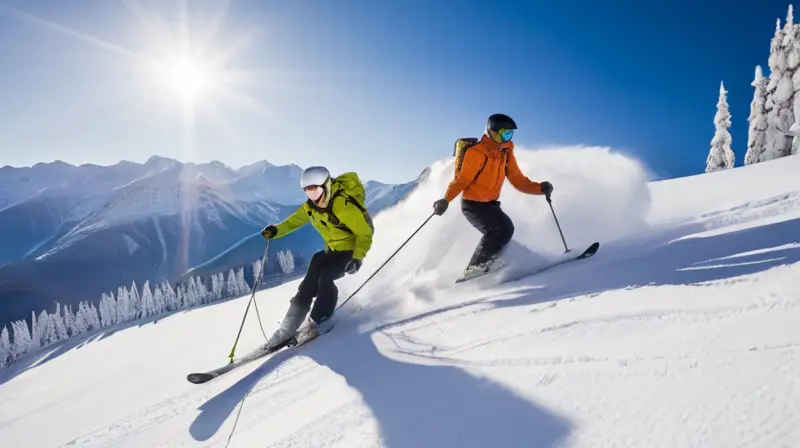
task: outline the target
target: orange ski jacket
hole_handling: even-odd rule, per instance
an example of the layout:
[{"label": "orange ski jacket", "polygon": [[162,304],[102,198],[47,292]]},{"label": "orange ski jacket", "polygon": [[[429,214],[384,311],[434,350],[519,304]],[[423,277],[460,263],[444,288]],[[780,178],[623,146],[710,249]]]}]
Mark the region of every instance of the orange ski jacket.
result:
[{"label": "orange ski jacket", "polygon": [[495,142],[485,134],[476,144],[464,150],[463,159],[460,170],[456,171],[453,179],[449,184],[445,193],[444,197],[449,203],[463,191],[463,199],[482,202],[491,202],[499,198],[504,181],[507,177],[513,187],[519,191],[527,194],[542,195],[541,184],[531,180],[521,172],[514,154],[514,142],[500,143]]}]

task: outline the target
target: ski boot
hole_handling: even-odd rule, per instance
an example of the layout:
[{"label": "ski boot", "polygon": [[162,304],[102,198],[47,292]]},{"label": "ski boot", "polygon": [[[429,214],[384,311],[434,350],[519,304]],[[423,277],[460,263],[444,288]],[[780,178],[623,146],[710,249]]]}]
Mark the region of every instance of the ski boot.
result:
[{"label": "ski boot", "polygon": [[295,335],[295,340],[293,345],[302,345],[316,338],[320,335],[328,332],[333,327],[334,323],[332,319],[326,319],[319,323],[316,322],[309,316],[297,331]]},{"label": "ski boot", "polygon": [[465,269],[463,275],[457,281],[457,283],[469,280],[498,271],[503,268],[506,264],[503,259],[498,256],[495,256],[486,262],[475,265],[468,265]]}]

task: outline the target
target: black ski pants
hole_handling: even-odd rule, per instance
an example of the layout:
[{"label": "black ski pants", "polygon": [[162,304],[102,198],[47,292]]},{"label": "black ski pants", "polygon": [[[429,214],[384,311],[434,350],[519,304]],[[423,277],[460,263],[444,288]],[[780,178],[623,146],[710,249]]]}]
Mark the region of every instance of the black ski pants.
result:
[{"label": "black ski pants", "polygon": [[[332,316],[338,300],[338,289],[333,281],[342,278],[345,274],[345,267],[352,258],[352,251],[319,251],[312,256],[305,276],[299,285],[297,293],[291,301],[307,312],[311,309],[311,317],[315,322],[320,323]],[[312,310],[312,300],[317,297]]]},{"label": "black ski pants", "polygon": [[470,224],[483,234],[474,252],[469,264],[471,266],[478,265],[486,262],[499,253],[510,241],[514,232],[514,227],[513,223],[506,213],[501,209],[499,201],[483,202],[462,200],[462,212]]}]

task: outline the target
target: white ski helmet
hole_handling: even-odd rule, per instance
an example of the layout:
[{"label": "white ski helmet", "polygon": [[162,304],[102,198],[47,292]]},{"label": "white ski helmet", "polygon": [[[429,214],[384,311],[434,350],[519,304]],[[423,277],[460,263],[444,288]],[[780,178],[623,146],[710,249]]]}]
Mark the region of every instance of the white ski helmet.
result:
[{"label": "white ski helmet", "polygon": [[300,186],[305,190],[308,197],[313,201],[317,201],[328,188],[328,184],[331,178],[330,173],[327,168],[320,166],[313,166],[305,169],[302,173],[300,181]]}]

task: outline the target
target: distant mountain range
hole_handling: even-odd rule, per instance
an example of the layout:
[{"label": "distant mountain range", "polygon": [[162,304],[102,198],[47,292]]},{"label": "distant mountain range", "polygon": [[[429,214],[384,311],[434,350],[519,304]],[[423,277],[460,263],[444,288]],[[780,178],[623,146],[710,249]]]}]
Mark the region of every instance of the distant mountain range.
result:
[{"label": "distant mountain range", "polygon": [[[294,211],[305,198],[299,186],[301,168],[296,165],[275,166],[265,161],[235,169],[216,161],[204,164],[182,163],[173,159],[154,156],[143,164],[124,161],[112,166],[85,165],[75,166],[59,161],[20,168],[0,167],[0,326],[12,320],[30,317],[31,310],[49,309],[54,303],[75,304],[82,300],[97,302],[103,292],[115,291],[118,286],[165,280],[175,281],[186,275],[206,276],[250,263],[263,255],[264,241],[258,233],[266,224],[278,222]],[[279,264],[273,259],[279,250],[292,250],[300,270],[311,253],[322,247],[322,241],[309,225],[293,234],[273,242],[267,274]],[[418,179],[397,186],[363,179],[367,193],[367,207],[373,215],[403,200],[425,176],[424,171]]]}]

